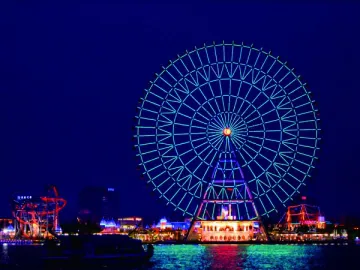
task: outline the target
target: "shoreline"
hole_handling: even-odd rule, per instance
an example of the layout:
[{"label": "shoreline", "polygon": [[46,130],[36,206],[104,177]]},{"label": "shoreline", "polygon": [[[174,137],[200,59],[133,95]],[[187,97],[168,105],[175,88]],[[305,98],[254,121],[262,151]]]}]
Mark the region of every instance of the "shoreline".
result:
[{"label": "shoreline", "polygon": [[237,245],[242,245],[240,244],[247,245],[359,245],[354,242],[350,241],[344,241],[329,240],[325,241],[220,241],[209,241],[205,242],[199,241],[167,241],[147,242],[143,242],[143,244],[162,245],[205,245],[209,244],[226,245],[232,244]]}]

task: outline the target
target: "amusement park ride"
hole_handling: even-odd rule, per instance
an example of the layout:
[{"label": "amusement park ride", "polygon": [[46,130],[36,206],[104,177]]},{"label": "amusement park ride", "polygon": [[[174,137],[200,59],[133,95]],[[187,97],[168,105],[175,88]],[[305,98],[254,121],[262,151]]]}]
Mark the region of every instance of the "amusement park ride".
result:
[{"label": "amusement park ride", "polygon": [[142,175],[163,200],[185,215],[193,218],[192,226],[188,233],[195,229],[194,223],[201,224],[197,233],[200,241],[240,241],[252,239],[267,239],[262,225],[261,217],[284,211],[286,206],[300,193],[301,187],[305,186],[316,161],[320,142],[319,113],[311,93],[306,86],[288,65],[264,50],[241,44],[223,42],[219,44],[204,45],[180,55],[156,74],[138,103],[134,139]]},{"label": "amusement park ride", "polygon": [[59,212],[66,206],[66,200],[59,197],[58,189],[54,186],[48,186],[47,195],[38,197],[30,196],[15,196],[12,202],[12,212],[15,219],[15,227],[16,237],[31,238],[52,238],[54,234],[61,232],[59,221]]}]

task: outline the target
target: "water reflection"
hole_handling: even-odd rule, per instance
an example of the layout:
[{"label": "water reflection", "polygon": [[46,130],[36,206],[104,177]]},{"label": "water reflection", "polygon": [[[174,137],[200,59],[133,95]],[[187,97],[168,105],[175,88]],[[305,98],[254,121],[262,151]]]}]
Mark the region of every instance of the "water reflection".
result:
[{"label": "water reflection", "polygon": [[3,264],[7,264],[9,262],[8,245],[9,244],[2,244],[2,249],[0,249],[1,253],[0,254],[0,265]]},{"label": "water reflection", "polygon": [[[141,267],[141,269],[165,269],[169,270],[176,269],[184,269],[188,270],[195,269],[241,269],[245,270],[260,269],[357,269],[360,252],[360,246],[315,245],[244,245],[228,244],[230,245],[155,245],[155,252],[150,265]],[[6,263],[24,263],[28,266],[32,264],[32,269],[42,269],[40,265],[35,265],[40,261],[35,259],[40,255],[41,247],[27,246],[9,246],[5,245],[0,247],[0,265]],[[27,267],[21,269],[30,269]]]},{"label": "water reflection", "polygon": [[155,247],[155,253],[152,260],[154,264],[150,269],[241,269],[245,270],[260,269],[352,269],[345,267],[355,265],[356,254],[360,255],[360,248],[343,246],[331,246],[293,245],[233,245],[172,245],[174,246],[160,245]]}]

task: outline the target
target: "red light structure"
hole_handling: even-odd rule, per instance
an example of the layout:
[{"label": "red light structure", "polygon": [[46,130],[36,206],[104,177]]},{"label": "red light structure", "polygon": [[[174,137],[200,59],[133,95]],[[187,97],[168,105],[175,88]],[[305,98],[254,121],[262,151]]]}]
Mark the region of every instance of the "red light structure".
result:
[{"label": "red light structure", "polygon": [[325,229],[325,217],[321,215],[320,209],[318,206],[314,206],[306,204],[300,204],[298,205],[288,206],[286,214],[285,226],[288,230],[293,231],[296,227],[303,226],[307,226],[319,229]]},{"label": "red light structure", "polygon": [[35,238],[51,238],[56,233],[62,232],[59,223],[59,213],[66,205],[66,199],[60,198],[56,186],[51,185],[48,189],[47,195],[38,197],[28,196],[17,196],[13,201],[12,213],[16,221],[15,223],[16,237]]}]

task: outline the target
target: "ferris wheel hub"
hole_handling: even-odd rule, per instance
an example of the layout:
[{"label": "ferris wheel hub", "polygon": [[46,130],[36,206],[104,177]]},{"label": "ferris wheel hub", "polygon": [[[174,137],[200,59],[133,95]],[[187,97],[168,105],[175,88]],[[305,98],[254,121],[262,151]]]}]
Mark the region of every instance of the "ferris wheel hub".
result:
[{"label": "ferris wheel hub", "polygon": [[231,129],[227,127],[228,128],[224,128],[223,131],[223,135],[226,136],[230,136],[232,132],[232,130]]}]

